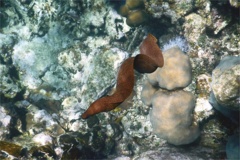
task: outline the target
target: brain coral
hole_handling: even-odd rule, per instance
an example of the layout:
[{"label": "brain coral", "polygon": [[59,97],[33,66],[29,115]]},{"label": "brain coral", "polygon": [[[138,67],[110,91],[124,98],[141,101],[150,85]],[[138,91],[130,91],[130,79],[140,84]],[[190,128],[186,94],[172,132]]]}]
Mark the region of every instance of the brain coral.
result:
[{"label": "brain coral", "polygon": [[152,124],[153,131],[157,136],[166,140],[170,143],[175,145],[179,145],[188,144],[192,142],[197,139],[200,133],[198,125],[193,121],[193,117],[192,113],[195,105],[195,98],[191,92],[181,90],[172,92],[167,91],[163,91],[159,90],[154,95],[152,99],[152,104],[153,108],[150,113],[150,120]]},{"label": "brain coral", "polygon": [[134,27],[136,27],[142,24],[148,20],[149,18],[148,14],[147,13],[144,9],[144,0],[126,0],[126,1],[125,5],[121,6],[118,11],[121,16],[126,17],[127,17],[126,22],[129,26]]},{"label": "brain coral", "polygon": [[158,86],[165,89],[170,90],[178,89],[179,88],[183,88],[187,86],[191,83],[192,78],[192,74],[190,60],[188,56],[182,52],[180,48],[176,46],[169,49],[163,52],[164,61],[165,61],[163,68],[159,68],[154,72],[148,75],[149,82],[154,86]]}]

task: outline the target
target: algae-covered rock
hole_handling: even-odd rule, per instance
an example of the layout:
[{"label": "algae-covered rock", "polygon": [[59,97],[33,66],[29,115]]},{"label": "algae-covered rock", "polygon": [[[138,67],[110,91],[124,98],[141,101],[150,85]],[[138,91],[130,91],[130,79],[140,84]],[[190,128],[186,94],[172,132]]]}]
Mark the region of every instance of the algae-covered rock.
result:
[{"label": "algae-covered rock", "polygon": [[240,2],[237,0],[229,0],[230,4],[235,7],[238,8],[236,7],[240,7]]},{"label": "algae-covered rock", "polygon": [[157,149],[145,151],[146,152],[141,152],[141,154],[137,156],[134,156],[134,159],[139,160],[147,160],[151,159],[162,160],[166,159],[173,160],[183,160],[183,159],[187,160],[191,160],[195,159],[199,160],[203,160],[207,159],[207,157],[206,153],[204,154],[196,153],[202,151],[198,149],[196,150],[192,149],[188,149],[176,148],[168,146],[164,146],[166,147],[161,147]]},{"label": "algae-covered rock", "polygon": [[0,63],[0,83],[1,81],[0,86],[0,96],[2,95],[7,98],[13,98],[22,90],[20,85],[19,84],[16,80],[16,79],[13,78],[9,75],[11,75],[9,69],[6,65],[1,65]]},{"label": "algae-covered rock", "polygon": [[[58,135],[63,133],[64,131],[61,125],[58,124],[56,118],[55,119],[56,113],[52,114],[50,114],[44,109],[40,109],[36,106],[31,104],[28,104],[27,107],[28,109],[26,115],[26,121],[24,122],[25,124],[26,130],[29,136],[35,136],[39,134],[35,139],[37,143],[43,143],[44,146],[46,143],[46,141],[43,141],[45,140],[40,138],[50,136],[49,134],[44,134],[41,132],[46,131],[50,131],[51,133],[51,135]],[[48,138],[44,139],[47,140],[47,139]],[[23,107],[22,105],[21,107]]]},{"label": "algae-covered rock", "polygon": [[203,131],[201,135],[200,143],[202,146],[211,148],[215,150],[219,150],[221,148],[225,145],[225,140],[227,139],[226,128],[219,120],[215,119],[210,119],[210,120],[203,124],[202,131]]},{"label": "algae-covered rock", "polygon": [[8,127],[10,126],[11,117],[12,116],[8,115],[8,111],[5,109],[4,108],[4,107],[0,105],[0,127],[1,125],[0,130],[0,139],[3,139],[1,140],[5,139],[6,135],[10,134],[9,133]]},{"label": "algae-covered rock", "polygon": [[32,142],[35,142],[38,146],[43,145],[47,145],[52,144],[53,141],[51,136],[47,134],[42,132],[42,133],[37,134],[34,136],[32,140],[34,141]]},{"label": "algae-covered rock", "polygon": [[[23,146],[9,142],[5,141],[0,141],[0,151],[5,152],[11,156],[15,157],[16,158],[21,158],[19,157],[23,156]],[[1,159],[5,157],[3,157],[2,158],[0,154],[0,157]]]},{"label": "algae-covered rock", "polygon": [[54,148],[50,145],[43,145],[41,146],[34,146],[29,149],[29,156],[30,156],[37,159],[57,159],[57,155],[53,149]]},{"label": "algae-covered rock", "polygon": [[[40,79],[45,75],[45,72],[57,62],[57,53],[63,48],[67,46],[66,40],[67,36],[66,35],[62,36],[56,32],[61,29],[57,25],[55,29],[51,28],[47,35],[46,35],[42,38],[37,37],[29,41],[26,40],[22,40],[14,46],[14,49],[12,57],[13,63],[17,68],[20,74],[19,75],[22,85],[27,87],[29,89],[37,89],[41,84],[44,80]],[[52,77],[53,82],[55,78],[54,76],[53,76]]]},{"label": "algae-covered rock", "polygon": [[[215,119],[214,111],[206,98],[209,94],[208,76],[198,76],[203,74],[211,73],[219,59],[226,55],[238,55],[239,46],[238,15],[237,8],[231,7],[229,2],[236,7],[236,0],[213,1],[209,0],[106,0],[71,0],[67,1],[41,0],[5,0],[0,2],[0,82],[0,95],[1,99],[0,118],[0,139],[5,142],[11,138],[11,143],[0,143],[0,147],[5,146],[9,149],[0,148],[1,152],[0,159],[114,159],[115,157],[133,159],[172,159],[210,159],[214,158],[225,159],[225,154],[219,144],[225,143],[225,138],[229,132],[225,130],[223,125],[219,125],[213,121],[206,130],[205,124],[210,118]],[[147,33],[153,33],[157,38],[162,37],[159,45],[181,43],[182,51],[189,55],[191,63],[194,68],[193,77],[187,78],[183,76],[182,80],[193,79],[189,87],[184,88],[188,84],[172,87],[173,91],[163,99],[154,97],[160,92],[170,92],[159,89],[158,80],[154,80],[154,85],[146,81],[147,76],[136,73],[134,92],[131,103],[127,102],[115,110],[92,117],[86,120],[81,119],[79,115],[95,100],[110,93],[115,83],[118,68],[123,61],[130,56],[134,56],[139,53],[139,47],[142,36]],[[200,122],[203,130],[201,139],[204,139],[204,143],[197,141],[191,145],[175,147],[155,135],[149,117],[151,106],[156,113],[160,110],[164,110],[160,118],[156,116],[159,124],[163,119],[176,126],[177,133],[173,130],[165,134],[174,134],[171,138],[192,130],[187,127],[179,128],[183,123],[177,125],[180,119],[188,118],[186,126],[196,121]],[[194,116],[191,115],[194,107],[185,108],[174,102],[171,96],[175,91],[183,88],[190,91],[197,96]],[[122,4],[126,2],[125,8],[121,11],[128,20],[128,24],[137,28],[129,27],[123,17],[113,8],[112,4]],[[166,71],[176,71],[180,68],[180,62],[186,63],[181,60],[172,63],[172,67]],[[171,78],[161,75],[175,85],[180,81],[176,75]],[[177,102],[188,103],[186,96],[181,96]],[[212,151],[217,148],[221,152],[221,156],[216,157]],[[168,111],[166,107],[168,103],[178,107]],[[162,101],[162,105],[152,100]],[[174,116],[167,120],[167,115]],[[186,137],[191,139],[194,134]],[[234,117],[232,111],[229,117]],[[229,120],[227,124],[233,124]],[[145,22],[145,26],[140,26]],[[183,109],[178,113],[178,109]],[[177,91],[181,93],[185,91]]]},{"label": "algae-covered rock", "polygon": [[220,104],[220,102],[219,104],[214,94],[213,93],[212,91],[209,98],[209,100],[210,104],[217,110],[222,113],[222,114],[230,119],[235,123],[238,124],[239,122],[239,111],[237,110],[230,109],[230,108]]},{"label": "algae-covered rock", "polygon": [[118,70],[118,66],[119,67],[121,62],[128,57],[128,56],[127,52],[125,52],[116,48],[109,48],[111,49],[105,48],[107,49],[97,49],[90,53],[90,55],[82,54],[84,58],[82,59],[82,63],[86,64],[85,65],[80,75],[79,84],[79,90],[76,90],[77,96],[84,100],[80,103],[83,109],[86,109],[90,103],[91,103],[99,97],[100,97],[107,94],[111,90],[115,83]]},{"label": "algae-covered rock", "polygon": [[64,134],[58,137],[58,143],[61,147],[63,151],[62,159],[89,159],[94,158],[101,159],[106,158],[106,154],[109,154],[114,146],[114,143],[112,139],[109,139],[104,132],[101,131],[99,127],[93,129],[91,134],[87,133],[85,134],[78,132],[73,132],[68,134]]},{"label": "algae-covered rock", "polygon": [[185,17],[185,21],[184,25],[185,35],[184,35],[190,43],[196,43],[198,42],[198,38],[199,40],[203,35],[205,33],[205,29],[206,21],[201,15],[195,13],[191,13],[193,14],[190,14]]},{"label": "algae-covered rock", "polygon": [[211,87],[214,95],[216,99],[219,104],[233,110],[237,110],[240,111],[240,102],[239,104],[240,95],[239,90],[240,92],[240,58],[238,55],[237,57],[233,56],[228,56],[221,60],[221,61],[217,67],[213,70]]}]

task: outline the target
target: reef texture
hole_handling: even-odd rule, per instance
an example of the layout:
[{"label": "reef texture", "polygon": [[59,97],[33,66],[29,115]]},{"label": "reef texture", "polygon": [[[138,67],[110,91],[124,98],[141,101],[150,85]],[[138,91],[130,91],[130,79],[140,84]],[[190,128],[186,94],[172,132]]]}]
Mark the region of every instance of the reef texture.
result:
[{"label": "reef texture", "polygon": [[217,67],[213,70],[211,86],[212,90],[209,100],[212,105],[224,115],[228,117],[234,122],[238,124],[239,120],[239,116],[240,110],[239,111],[240,103],[240,85],[239,81],[240,73],[240,57],[230,56],[225,56],[221,61]]},{"label": "reef texture", "polygon": [[153,128],[153,132],[157,134],[161,138],[165,139],[170,143],[175,145],[179,145],[188,144],[192,142],[198,138],[200,131],[197,124],[194,124],[192,112],[193,112],[195,104],[195,99],[193,95],[189,92],[180,90],[180,91],[169,92],[167,91],[157,91],[154,95],[152,99],[152,106],[153,108],[150,113],[150,120],[152,124]]},{"label": "reef texture", "polygon": [[223,58],[216,68],[213,70],[211,87],[214,95],[218,103],[223,106],[233,110],[240,111],[240,57],[230,56],[226,56],[228,57]]},{"label": "reef texture", "polygon": [[165,61],[164,67],[160,68],[158,68],[156,72],[153,73],[148,75],[149,82],[154,86],[158,86],[165,89],[170,90],[174,90],[179,88],[183,88],[187,86],[191,83],[192,78],[192,74],[190,60],[188,56],[182,52],[180,48],[178,47],[173,47],[163,52],[163,56]]},{"label": "reef texture", "polygon": [[[232,57],[239,59],[240,32],[239,27],[239,2],[235,0],[224,0],[220,1],[208,0],[118,0],[71,0],[65,1],[43,0],[1,0],[0,5],[0,137],[0,159],[136,159],[147,159],[159,157],[163,159],[175,159],[179,157],[183,159],[230,159],[236,157],[236,152],[239,148],[239,144],[235,143],[239,137],[238,108],[234,105],[239,103],[239,99],[236,94],[237,85],[239,81],[239,65],[234,65],[221,71],[223,62]],[[196,100],[195,107],[186,105],[181,111],[188,119],[184,130],[178,129],[183,133],[191,130],[191,124],[199,124],[200,136],[191,144],[176,147],[168,143],[178,134],[167,139],[168,133],[155,134],[156,128],[152,125],[155,118],[151,117],[152,111],[162,109],[153,108],[152,101],[154,93],[163,92],[159,87],[158,80],[154,81],[157,86],[151,84],[147,75],[135,72],[133,91],[129,97],[120,105],[111,111],[100,113],[84,120],[80,117],[94,101],[100,98],[114,94],[118,69],[126,59],[140,55],[141,43],[149,33],[155,36],[158,44],[164,52],[177,45],[181,50],[182,59],[172,62],[166,72],[171,73],[184,65],[185,70],[191,70],[186,77],[182,77],[183,86],[179,86],[174,75],[168,82],[175,91],[163,91],[166,93],[171,92],[190,93]],[[175,115],[175,119],[163,117],[166,123],[177,124],[176,109],[170,112],[165,110],[170,105],[162,104],[164,112]],[[164,122],[156,125],[161,126],[166,126]],[[194,139],[199,133],[197,133],[189,139]],[[219,107],[226,109],[221,112]],[[156,119],[163,120],[157,115]],[[169,84],[164,84],[166,89]]]},{"label": "reef texture", "polygon": [[129,26],[136,27],[146,22],[149,18],[148,14],[144,9],[144,0],[126,0],[126,3],[124,5],[120,6],[118,10],[119,14],[126,18],[126,22]]},{"label": "reef texture", "polygon": [[121,65],[119,69],[117,79],[115,92],[112,95],[103,97],[99,99],[92,103],[88,109],[83,113],[81,117],[84,119],[88,118],[90,116],[97,114],[101,112],[113,110],[114,109],[121,104],[130,96],[133,91],[134,83],[134,69],[141,73],[151,73],[155,71],[158,67],[162,67],[164,64],[163,56],[161,51],[157,44],[156,45],[157,40],[153,35],[149,34],[148,35],[143,41],[140,47],[140,54],[135,57],[131,57],[125,60]]},{"label": "reef texture", "polygon": [[150,112],[150,120],[152,124],[153,131],[157,136],[166,140],[170,143],[175,145],[179,145],[188,144],[192,142],[198,138],[200,131],[197,122],[193,118],[193,112],[195,105],[195,97],[191,92],[180,90],[186,87],[191,83],[192,77],[191,65],[190,62],[189,57],[182,52],[179,47],[173,47],[163,52],[164,62],[164,66],[160,68],[148,76],[148,80],[145,84],[142,90],[142,98],[143,102],[147,105],[152,106],[152,110]]}]

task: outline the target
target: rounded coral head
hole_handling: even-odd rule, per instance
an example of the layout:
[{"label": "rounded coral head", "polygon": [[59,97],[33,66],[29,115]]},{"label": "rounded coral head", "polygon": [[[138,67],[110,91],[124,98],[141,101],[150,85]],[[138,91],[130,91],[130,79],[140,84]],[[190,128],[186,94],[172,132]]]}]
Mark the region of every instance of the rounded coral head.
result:
[{"label": "rounded coral head", "polygon": [[129,12],[129,13],[127,17],[126,23],[130,26],[132,27],[136,27],[146,22],[149,18],[147,13],[145,12],[147,11],[141,10],[136,10]]},{"label": "rounded coral head", "polygon": [[125,5],[124,5],[120,7],[118,11],[121,16],[126,17],[128,16],[129,12],[129,10],[127,6]]},{"label": "rounded coral head", "polygon": [[124,5],[127,5],[130,10],[136,10],[134,9],[144,8],[144,0],[126,0],[126,4]]}]

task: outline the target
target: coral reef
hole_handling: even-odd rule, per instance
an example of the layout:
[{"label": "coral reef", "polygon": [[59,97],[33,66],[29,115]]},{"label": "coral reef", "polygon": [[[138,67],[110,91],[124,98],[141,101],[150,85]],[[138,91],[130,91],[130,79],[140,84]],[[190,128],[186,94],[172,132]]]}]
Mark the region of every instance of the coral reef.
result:
[{"label": "coral reef", "polygon": [[240,7],[240,2],[236,0],[229,0],[230,4],[235,7]]},{"label": "coral reef", "polygon": [[222,105],[217,102],[216,98],[212,92],[211,93],[209,99],[210,104],[217,110],[227,117],[232,120],[232,122],[236,123],[237,125],[239,122],[239,111],[233,110],[228,108],[223,105]]},{"label": "coral reef", "polygon": [[[134,75],[133,66],[134,58],[128,58],[128,59],[124,61],[119,70],[118,75],[116,90],[112,95],[104,97],[101,98],[92,103],[87,110],[83,113],[81,117],[84,119],[88,118],[90,116],[103,112],[109,111],[114,109],[119,105],[126,99],[129,97],[133,89],[134,81]],[[126,75],[126,70],[128,74]]]},{"label": "coral reef", "polygon": [[208,159],[208,157],[203,154],[204,155],[198,154],[194,154],[190,151],[192,150],[191,148],[183,149],[176,148],[172,147],[165,146],[160,149],[152,150],[150,150],[142,153],[138,156],[133,157],[138,160],[151,159],[197,159],[201,160]]},{"label": "coral reef", "polygon": [[122,5],[119,9],[119,14],[127,18],[126,21],[127,24],[132,27],[136,27],[146,22],[150,17],[149,17],[147,12],[144,9],[144,0],[126,0],[126,1],[125,5]]},{"label": "coral reef", "polygon": [[221,60],[218,66],[213,70],[212,77],[212,82],[211,84],[212,92],[210,96],[209,100],[213,107],[220,111],[221,113],[228,117],[236,123],[240,122],[239,121],[239,87],[240,89],[239,80],[239,71],[240,71],[239,67],[240,57],[231,56],[227,56]]},{"label": "coral reef", "polygon": [[147,21],[149,17],[148,16],[146,12],[141,10],[136,10],[138,11],[132,11],[128,16],[126,22],[129,26],[135,26],[135,27],[140,25]]},{"label": "coral reef", "polygon": [[228,56],[222,59],[218,65],[213,71],[212,76],[212,80],[211,87],[214,95],[216,99],[219,104],[230,109],[240,111],[240,105],[239,101],[240,93],[240,57],[230,56],[232,57]]},{"label": "coral reef", "polygon": [[157,71],[149,75],[148,76],[149,82],[154,86],[158,86],[165,89],[170,90],[178,89],[179,88],[183,88],[187,86],[191,83],[192,77],[191,66],[190,62],[189,57],[182,52],[179,47],[173,47],[163,52],[163,56],[165,61],[164,67],[157,69]]},{"label": "coral reef", "polygon": [[[221,66],[230,57],[239,58],[240,33],[239,28],[239,2],[235,0],[224,0],[220,1],[210,0],[114,0],[71,0],[67,1],[41,0],[0,0],[0,140],[0,159],[144,159],[155,158],[169,159],[173,158],[192,159],[228,159],[236,157],[237,143],[239,132],[239,111],[237,106],[239,99],[236,95],[239,80],[238,75],[238,64],[230,68]],[[122,62],[130,57],[140,56],[141,43],[148,33],[152,33],[156,38],[161,49],[166,52],[170,47],[178,46],[188,58],[192,69],[190,84],[186,88],[181,87],[168,91],[151,84],[147,75],[135,72],[133,92],[121,105],[113,110],[92,116],[83,121],[81,115],[94,100],[114,93],[117,78],[116,74]],[[163,93],[186,92],[196,99],[195,107],[190,107],[192,114],[183,113],[188,119],[191,124],[199,123],[200,138],[188,145],[178,146],[171,145],[165,140],[157,136],[151,122],[153,118],[148,113],[153,114],[152,99],[154,93]],[[139,62],[146,58],[138,57]],[[172,108],[172,113],[176,114],[176,110]],[[151,45],[147,50],[155,48]],[[163,109],[168,105],[162,104]],[[174,77],[170,82],[178,78]],[[175,120],[172,124],[178,124]]]},{"label": "coral reef", "polygon": [[167,91],[159,91],[155,92],[152,98],[152,106],[153,108],[150,113],[150,120],[152,124],[153,128],[153,132],[157,134],[161,138],[165,139],[170,143],[176,145],[188,144],[194,141],[200,135],[200,131],[198,125],[193,123],[193,117],[192,113],[195,105],[195,99],[193,95],[189,92],[180,90],[180,91],[169,92]]},{"label": "coral reef", "polygon": [[0,131],[0,136],[3,137],[4,137],[9,134],[9,130],[7,129],[10,125],[11,117],[12,116],[8,115],[6,108],[5,110],[3,106],[0,106],[1,107],[0,112],[0,116],[1,120],[0,122],[1,126]]},{"label": "coral reef", "polygon": [[140,47],[140,54],[135,57],[131,57],[125,60],[121,65],[119,69],[117,79],[116,90],[112,95],[103,97],[97,100],[91,104],[87,110],[83,113],[81,117],[84,119],[88,118],[90,116],[97,114],[101,112],[113,110],[127,99],[133,91],[134,81],[134,69],[141,73],[150,73],[155,71],[158,67],[162,67],[164,63],[162,53],[160,49],[157,45],[156,43],[156,39],[153,35],[149,34],[148,35],[143,41]]},{"label": "coral reef", "polygon": [[1,92],[0,90],[0,95],[4,96],[6,98],[13,98],[21,91],[21,87],[19,83],[13,78],[15,77],[11,77],[9,73],[10,72],[8,67],[5,65],[0,65],[0,75],[3,75],[0,78],[1,84],[0,82],[0,86]]},{"label": "coral reef", "polygon": [[[147,105],[152,106],[152,110],[150,112],[150,119],[153,128],[153,132],[170,143],[176,145],[188,144],[192,142],[197,139],[200,134],[200,131],[197,123],[193,118],[193,112],[195,105],[195,99],[194,95],[190,92],[185,91],[181,90],[176,90],[183,88],[187,86],[191,83],[192,78],[191,73],[191,65],[188,56],[183,53],[178,47],[173,47],[163,52],[164,62],[165,62],[163,67],[158,69],[154,72],[148,76],[148,82],[145,82],[142,92],[142,98],[143,102]],[[160,90],[162,89],[168,89],[166,90]]]}]

